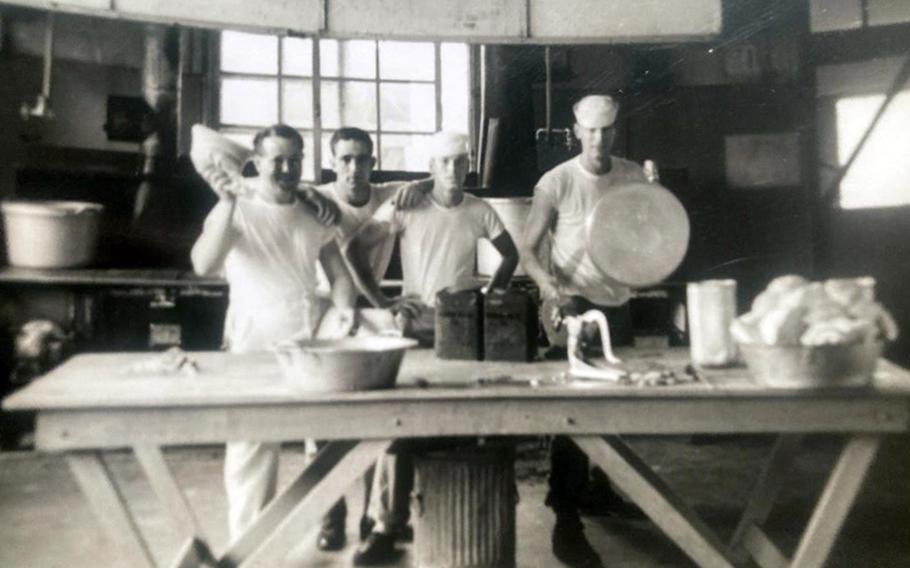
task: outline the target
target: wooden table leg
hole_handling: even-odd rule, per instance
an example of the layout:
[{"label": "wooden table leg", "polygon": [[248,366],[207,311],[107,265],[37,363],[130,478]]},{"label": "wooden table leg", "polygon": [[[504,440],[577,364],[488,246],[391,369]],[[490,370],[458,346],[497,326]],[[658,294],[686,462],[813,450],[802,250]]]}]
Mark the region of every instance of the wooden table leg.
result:
[{"label": "wooden table leg", "polygon": [[881,436],[871,435],[855,435],[850,437],[840,455],[812,515],[791,562],[791,567],[812,568],[823,566],[870,467],[874,460],[881,442]]},{"label": "wooden table leg", "polygon": [[[768,549],[760,535],[754,534],[756,528],[762,526],[768,517],[794,461],[803,439],[803,435],[780,435],[759,476],[757,483],[750,496],[739,523],[731,538],[727,552],[738,561],[744,561],[749,550],[754,550],[758,544],[763,549]],[[746,542],[751,544],[746,547]]]},{"label": "wooden table leg", "polygon": [[641,507],[654,523],[700,566],[706,568],[731,568],[734,563],[725,555],[723,543],[686,503],[661,479],[652,470],[642,459],[618,437],[574,436],[573,441],[588,455],[592,462],[601,467],[613,482]]},{"label": "wooden table leg", "polygon": [[171,568],[197,568],[201,566],[214,566],[214,561],[211,557],[211,553],[207,544],[196,538],[189,538],[185,542],[177,556],[171,565]]},{"label": "wooden table leg", "polygon": [[789,560],[777,546],[758,525],[752,524],[745,529],[742,538],[742,548],[750,554],[755,563],[761,568],[786,568],[791,565]]},{"label": "wooden table leg", "polygon": [[268,506],[243,535],[236,540],[218,561],[218,567],[225,568],[254,564],[273,550],[289,550],[299,543],[302,536],[318,522],[323,514],[340,498],[351,484],[362,476],[391,445],[391,439],[356,443],[344,441],[328,443],[297,478],[277,497]]},{"label": "wooden table leg", "polygon": [[[153,445],[138,445],[132,449],[154,492],[176,528],[193,545],[189,548],[199,557],[199,561],[214,562],[214,558],[211,553],[200,526],[192,509],[164,457],[160,447]],[[183,565],[189,565],[185,560]]]},{"label": "wooden table leg", "polygon": [[186,537],[201,536],[201,532],[196,518],[185,496],[178,485],[172,471],[165,460],[161,449],[156,446],[134,446],[133,451],[153,490],[175,525]]},{"label": "wooden table leg", "polygon": [[80,452],[67,454],[67,461],[81,489],[99,521],[104,528],[108,536],[119,549],[120,557],[124,559],[128,565],[138,567],[155,567],[154,558],[140,533],[133,517],[126,505],[126,501],[99,452]]}]

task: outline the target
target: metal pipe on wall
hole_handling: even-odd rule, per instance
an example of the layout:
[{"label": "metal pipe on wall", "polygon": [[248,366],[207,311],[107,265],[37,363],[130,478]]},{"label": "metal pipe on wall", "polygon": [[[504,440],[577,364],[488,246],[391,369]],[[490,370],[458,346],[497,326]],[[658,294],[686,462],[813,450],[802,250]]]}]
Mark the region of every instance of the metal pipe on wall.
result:
[{"label": "metal pipe on wall", "polygon": [[145,27],[145,54],[142,75],[142,89],[144,97],[151,110],[150,133],[142,143],[143,165],[142,173],[143,179],[137,194],[134,210],[134,218],[140,217],[145,209],[156,180],[169,176],[173,172],[176,161],[177,135],[178,63],[180,50],[179,31],[176,27],[172,27],[150,24]]}]

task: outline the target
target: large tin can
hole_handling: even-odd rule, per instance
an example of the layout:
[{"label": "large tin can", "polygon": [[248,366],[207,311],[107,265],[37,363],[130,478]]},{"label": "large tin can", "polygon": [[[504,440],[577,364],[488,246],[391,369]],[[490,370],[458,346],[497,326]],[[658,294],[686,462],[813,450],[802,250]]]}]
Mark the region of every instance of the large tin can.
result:
[{"label": "large tin can", "polygon": [[441,359],[483,360],[483,296],[479,289],[454,291],[447,288],[437,293],[435,324],[435,334],[434,347],[436,356]]},{"label": "large tin can", "polygon": [[736,280],[726,280],[710,280],[688,283],[687,288],[687,304],[691,358],[694,364],[706,367],[717,367],[731,365],[737,361],[738,354],[737,347],[728,329],[736,315]]}]

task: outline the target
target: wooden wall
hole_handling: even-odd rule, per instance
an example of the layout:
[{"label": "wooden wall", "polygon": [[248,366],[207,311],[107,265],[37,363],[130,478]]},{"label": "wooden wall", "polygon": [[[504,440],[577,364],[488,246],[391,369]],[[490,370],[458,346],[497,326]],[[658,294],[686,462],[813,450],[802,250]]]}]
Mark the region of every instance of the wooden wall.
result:
[{"label": "wooden wall", "polygon": [[[743,282],[743,300],[749,299],[768,279],[783,272],[812,272],[812,176],[808,150],[814,128],[810,71],[800,63],[805,46],[800,42],[807,34],[807,5],[793,2],[732,2],[725,4],[724,32],[717,41],[704,44],[668,44],[605,46],[564,46],[551,50],[553,127],[566,128],[572,125],[571,105],[583,95],[603,91],[617,96],[622,105],[615,153],[640,162],[651,158],[659,164],[663,183],[677,194],[689,210],[694,230],[688,259],[672,279],[677,281],[715,277],[734,277]],[[499,118],[502,130],[491,191],[497,194],[530,195],[541,173],[535,157],[534,131],[545,124],[544,48],[540,46],[488,46],[487,115]],[[748,188],[730,187],[726,151],[729,136],[780,135],[798,139],[792,154],[784,156],[796,170],[797,180]]]}]

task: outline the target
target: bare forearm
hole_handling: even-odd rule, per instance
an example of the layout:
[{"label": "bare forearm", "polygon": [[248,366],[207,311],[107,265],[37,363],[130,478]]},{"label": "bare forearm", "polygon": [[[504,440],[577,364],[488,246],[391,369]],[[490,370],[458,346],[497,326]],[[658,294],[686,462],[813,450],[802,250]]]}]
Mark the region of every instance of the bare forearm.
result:
[{"label": "bare forearm", "polygon": [[492,278],[489,287],[491,289],[505,289],[508,285],[515,270],[518,264],[518,256],[511,256],[509,257],[503,257],[498,268],[497,269]]},{"label": "bare forearm", "polygon": [[410,209],[418,205],[433,188],[434,182],[432,176],[421,180],[402,183],[397,186],[398,188],[393,198],[396,209],[405,210]]},{"label": "bare forearm", "polygon": [[508,285],[511,278],[519,262],[519,253],[511,236],[507,231],[503,231],[501,235],[497,236],[492,243],[501,256],[501,261],[489,285],[489,289],[505,289]]},{"label": "bare forearm", "polygon": [[331,285],[331,300],[336,307],[345,308],[353,308],[356,304],[356,289],[345,262],[335,242],[330,242],[321,250],[320,260]]},{"label": "bare forearm", "polygon": [[221,267],[236,238],[231,225],[232,216],[237,203],[234,199],[220,200],[210,213],[203,232],[197,240],[192,249],[191,256],[194,272],[199,275],[210,275]]},{"label": "bare forearm", "polygon": [[558,217],[556,209],[544,196],[536,195],[533,201],[530,213],[520,243],[521,262],[526,272],[539,287],[542,299],[555,299],[558,295],[558,291],[555,278],[540,260],[540,249],[549,231],[554,228]]},{"label": "bare forearm", "polygon": [[555,280],[551,274],[544,268],[537,255],[536,251],[524,249],[521,254],[521,264],[527,274],[540,288],[544,288],[548,286],[555,286]]},{"label": "bare forearm", "polygon": [[372,305],[378,308],[387,308],[392,304],[392,300],[386,297],[381,290],[380,286],[356,239],[348,245],[343,255],[349,272],[352,277],[354,282],[359,290],[367,299]]},{"label": "bare forearm", "polygon": [[340,278],[336,279],[332,286],[331,293],[331,298],[332,302],[336,307],[347,308],[354,308],[356,305],[357,291],[350,277],[346,275]]}]

